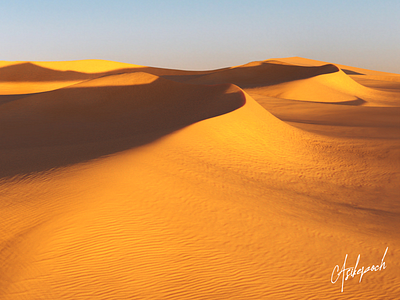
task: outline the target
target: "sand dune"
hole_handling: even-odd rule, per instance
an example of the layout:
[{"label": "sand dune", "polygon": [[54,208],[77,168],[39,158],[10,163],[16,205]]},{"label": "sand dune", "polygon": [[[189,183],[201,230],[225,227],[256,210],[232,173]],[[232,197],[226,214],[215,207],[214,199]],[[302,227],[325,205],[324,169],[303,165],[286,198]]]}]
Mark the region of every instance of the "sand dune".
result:
[{"label": "sand dune", "polygon": [[48,61],[50,62],[41,61],[33,62],[38,66],[55,70],[62,71],[72,71],[86,73],[99,73],[112,71],[121,69],[144,68],[144,66],[133,64],[124,63],[104,60],[92,59],[86,60],[64,61]]},{"label": "sand dune", "polygon": [[137,69],[142,66],[99,60],[83,60],[81,61],[55,62],[8,62],[0,61],[0,95],[7,95],[36,93],[46,91],[53,90],[77,83],[88,79],[103,76],[105,72],[109,72],[128,67]]},{"label": "sand dune", "polygon": [[322,75],[302,80],[298,80],[267,87],[249,90],[247,92],[273,97],[305,101],[336,103],[359,105],[380,106],[400,106],[398,92],[389,92],[377,90],[363,86],[352,79],[341,70],[335,73]]},{"label": "sand dune", "polygon": [[[259,62],[255,62],[245,65],[236,67],[226,70],[204,75],[188,82],[202,84],[229,83],[236,84],[251,94],[262,95],[266,96],[293,100],[361,105],[380,106],[399,106],[398,95],[397,91],[387,90],[378,90],[371,88],[376,86],[370,83],[370,87],[365,86],[356,82],[347,74],[353,74],[365,76],[367,75],[353,71],[348,67],[343,71],[337,66],[330,64],[311,63],[314,61],[297,59],[287,60],[270,60]],[[383,80],[388,80],[388,78],[400,78],[389,74],[383,75],[370,75],[366,78],[359,79],[360,82]],[[296,65],[289,63],[295,61],[304,63],[301,65]],[[377,84],[382,89],[382,85]],[[373,74],[377,73],[369,72]]]},{"label": "sand dune", "polygon": [[69,71],[60,71],[41,67],[33,63],[27,62],[28,63],[13,64],[15,65],[8,66],[1,68],[0,81],[5,82],[27,82],[44,81],[48,82],[55,81],[63,81],[82,80],[91,78],[85,73],[68,70]]},{"label": "sand dune", "polygon": [[223,83],[232,83],[244,88],[248,88],[273,85],[285,82],[313,77],[319,75],[333,73],[339,71],[337,67],[331,64],[315,67],[304,67],[295,65],[285,64],[274,61],[266,61],[262,62],[255,62],[241,66],[235,67],[225,70],[216,72],[190,81],[192,83],[208,84]]},{"label": "sand dune", "polygon": [[[84,63],[70,67],[61,62],[42,66],[56,79],[62,71],[96,75],[48,92],[10,95],[0,108],[0,299],[17,299],[396,299],[400,292],[399,276],[400,168],[400,128],[396,98],[391,99],[385,91],[362,86],[337,67],[330,64],[308,67],[273,60],[202,73],[158,69],[159,74],[120,69],[116,75],[110,63],[102,67]],[[361,255],[359,267],[380,263],[387,246],[386,269],[365,274],[360,284],[358,276],[345,281],[343,294],[340,282],[331,284],[332,269],[348,256],[347,266],[354,266],[357,255]],[[363,105],[343,103],[363,98]],[[399,95],[395,88],[389,93]]]},{"label": "sand dune", "polygon": [[48,91],[57,89],[81,82],[85,80],[98,78],[104,76],[128,73],[143,72],[159,76],[163,76],[168,79],[172,79],[176,81],[183,81],[217,71],[186,71],[151,67],[101,60],[81,60],[79,61],[53,62],[8,62],[0,61],[0,98],[5,95],[10,95],[36,93]]},{"label": "sand dune", "polygon": [[[344,71],[350,75],[355,75],[376,76],[383,77],[400,78],[400,74],[384,72],[355,67],[339,64],[334,64]],[[293,64],[301,66],[318,66],[326,64],[326,62],[310,59],[299,57],[289,57],[285,58],[279,58],[274,60],[288,64]]]},{"label": "sand dune", "polygon": [[[167,80],[150,74],[138,72],[103,77],[87,81],[53,91],[25,97],[0,105],[0,126],[5,129],[0,132],[3,145],[2,150],[11,153],[8,158],[3,152],[3,166],[0,172],[5,175],[9,172],[14,173],[22,168],[24,172],[42,170],[36,168],[40,165],[48,167],[58,166],[77,161],[82,154],[87,159],[89,154],[91,158],[121,150],[119,147],[131,147],[147,143],[173,131],[198,121],[232,111],[244,104],[242,93],[239,89],[229,84],[213,86],[188,85]],[[77,154],[68,158],[61,146],[69,146],[68,151],[72,151],[71,146],[78,147]],[[18,149],[26,149],[19,154],[15,154]],[[121,140],[122,146],[113,140]],[[89,149],[84,150],[85,145],[90,145]],[[31,171],[30,160],[34,162]],[[54,147],[61,148],[59,153]]]},{"label": "sand dune", "polygon": [[37,66],[44,68],[61,71],[72,71],[86,73],[97,73],[111,71],[119,69],[134,68],[140,68],[144,66],[118,62],[102,60],[94,59],[90,59],[88,60],[62,61],[38,61],[34,62],[16,61],[12,62],[6,61],[0,61],[0,68],[8,66],[19,65],[29,63],[35,64]]}]

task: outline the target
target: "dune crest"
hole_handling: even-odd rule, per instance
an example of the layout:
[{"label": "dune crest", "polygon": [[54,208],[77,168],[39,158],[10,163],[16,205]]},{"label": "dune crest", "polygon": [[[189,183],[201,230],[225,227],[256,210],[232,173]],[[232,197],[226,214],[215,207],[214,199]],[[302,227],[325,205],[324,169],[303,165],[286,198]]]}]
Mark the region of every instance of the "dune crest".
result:
[{"label": "dune crest", "polygon": [[251,90],[252,93],[273,97],[296,100],[331,103],[347,103],[352,101],[357,105],[382,106],[400,106],[400,102],[398,97],[398,93],[381,91],[366,87],[360,84],[355,81],[342,71],[336,73],[320,75],[307,79],[298,80],[271,86]]},{"label": "dune crest", "polygon": [[[0,125],[7,130],[0,131],[0,136],[5,164],[0,172],[6,174],[29,170],[34,171],[40,165],[37,160],[48,168],[67,164],[111,153],[150,142],[178,129],[196,122],[235,110],[244,104],[243,91],[231,85],[199,86],[175,82],[145,73],[125,73],[127,74],[111,75],[90,80],[53,91],[24,97],[0,105]],[[76,148],[77,154],[65,158],[65,151],[62,147]],[[91,149],[97,145],[98,150]],[[14,148],[16,153],[10,155]],[[86,151],[83,145],[88,145]],[[53,152],[49,157],[48,152]]]},{"label": "dune crest", "polygon": [[[371,75],[366,76],[364,73],[359,73],[350,70],[351,68],[341,70],[337,65],[299,58],[289,58],[280,60],[278,59],[254,62],[205,75],[198,77],[187,82],[198,84],[232,83],[237,85],[253,95],[261,95],[271,97],[304,101],[310,101],[322,103],[339,103],[357,105],[382,106],[391,106],[395,107],[400,106],[398,98],[398,93],[391,90],[381,90],[368,87],[356,82],[358,81],[363,82],[367,79],[374,79],[387,80],[388,76],[395,82],[397,77],[386,73],[385,77],[379,77]],[[369,74],[377,74],[370,71]]]},{"label": "dune crest", "polygon": [[116,86],[123,86],[138,85],[149,84],[161,78],[158,76],[143,72],[135,72],[133,73],[125,73],[114,75],[108,75],[101,77],[89,80],[73,85],[66,87],[69,88],[81,88],[85,87]]},{"label": "dune crest", "polygon": [[220,71],[197,78],[190,81],[191,83],[204,84],[227,83],[232,83],[241,87],[242,88],[248,88],[273,85],[285,82],[313,77],[318,75],[337,72],[340,70],[337,67],[331,64],[327,64],[323,66],[313,67],[303,67],[294,65],[284,64],[274,61],[266,61],[260,62],[252,63]]}]

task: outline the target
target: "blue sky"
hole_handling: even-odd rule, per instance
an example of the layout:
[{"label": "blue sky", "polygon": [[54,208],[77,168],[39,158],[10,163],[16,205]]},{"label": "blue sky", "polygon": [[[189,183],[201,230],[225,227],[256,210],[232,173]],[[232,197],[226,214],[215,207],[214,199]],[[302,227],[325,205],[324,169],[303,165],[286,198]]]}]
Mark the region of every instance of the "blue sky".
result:
[{"label": "blue sky", "polygon": [[97,58],[151,66],[185,69],[211,69],[247,63],[251,61],[282,57],[297,56],[384,71],[400,73],[400,0],[376,0],[278,1],[217,1],[161,1],[87,0],[51,1],[3,0],[0,4],[0,60],[67,60]]}]

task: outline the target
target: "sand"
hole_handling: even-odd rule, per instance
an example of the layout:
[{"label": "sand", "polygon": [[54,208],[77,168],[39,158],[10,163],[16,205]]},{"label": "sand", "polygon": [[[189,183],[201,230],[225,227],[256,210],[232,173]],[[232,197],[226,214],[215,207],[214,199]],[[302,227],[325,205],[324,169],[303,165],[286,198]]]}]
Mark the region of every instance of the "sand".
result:
[{"label": "sand", "polygon": [[[366,70],[298,58],[285,58],[251,63],[243,66],[200,72],[171,70],[95,60],[68,62],[0,62],[0,299],[397,299],[400,294],[399,268],[400,216],[400,88],[396,83],[400,75]],[[342,277],[333,283],[338,275],[335,266],[341,268],[347,255],[346,267],[353,267],[360,253],[358,268],[379,265],[380,269],[350,278],[342,284]]]}]

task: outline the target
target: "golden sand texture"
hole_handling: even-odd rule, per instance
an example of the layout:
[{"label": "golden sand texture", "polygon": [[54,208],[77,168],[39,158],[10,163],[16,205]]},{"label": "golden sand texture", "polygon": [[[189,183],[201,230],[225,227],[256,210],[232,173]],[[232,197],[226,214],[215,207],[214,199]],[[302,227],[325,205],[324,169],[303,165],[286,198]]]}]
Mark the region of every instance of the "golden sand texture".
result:
[{"label": "golden sand texture", "polygon": [[[26,95],[23,80],[18,81],[22,94],[0,96],[0,229],[0,299],[25,299],[396,299],[400,294],[399,272],[400,238],[400,126],[399,89],[379,90],[355,81],[339,67],[329,64],[304,66],[276,60],[202,73],[153,69],[153,73],[132,71],[100,75],[46,92]],[[359,268],[381,264],[384,255],[385,269],[366,273],[359,284],[360,274],[343,282],[331,283],[335,265],[342,266],[347,253],[347,267],[353,267],[360,253]],[[109,71],[83,62],[74,66],[76,72],[84,73]],[[62,62],[45,65],[48,70],[66,71]],[[272,87],[280,90],[282,94],[270,94]]]}]

